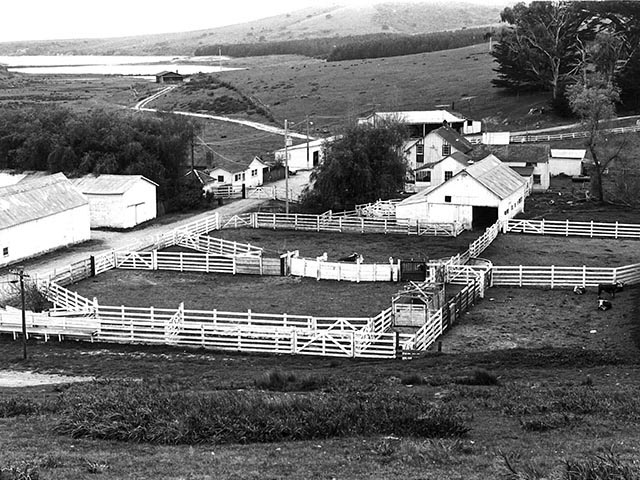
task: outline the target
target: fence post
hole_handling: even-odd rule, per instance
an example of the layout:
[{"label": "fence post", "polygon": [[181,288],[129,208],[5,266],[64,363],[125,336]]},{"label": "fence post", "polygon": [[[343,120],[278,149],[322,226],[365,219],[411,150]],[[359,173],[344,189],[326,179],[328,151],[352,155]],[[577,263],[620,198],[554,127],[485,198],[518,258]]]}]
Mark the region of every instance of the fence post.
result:
[{"label": "fence post", "polygon": [[156,249],[155,249],[153,250],[152,251],[152,269],[154,270],[158,270],[158,264],[157,255],[158,253]]},{"label": "fence post", "polygon": [[585,287],[586,287],[586,265],[583,265],[583,279],[582,286]]},{"label": "fence post", "polygon": [[565,222],[565,236],[569,237],[569,221],[568,218]]},{"label": "fence post", "polygon": [[554,287],[554,265],[551,265],[551,289],[555,288]]},{"label": "fence post", "polygon": [[613,238],[617,239],[618,237],[618,231],[619,223],[620,222],[616,221],[615,226],[615,237]]}]

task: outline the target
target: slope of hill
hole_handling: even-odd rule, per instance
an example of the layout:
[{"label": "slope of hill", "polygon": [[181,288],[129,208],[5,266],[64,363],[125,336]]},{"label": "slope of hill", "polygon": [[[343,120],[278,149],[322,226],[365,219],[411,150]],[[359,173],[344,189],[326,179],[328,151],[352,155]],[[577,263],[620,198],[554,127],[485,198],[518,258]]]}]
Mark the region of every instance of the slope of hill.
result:
[{"label": "slope of hill", "polygon": [[326,6],[312,7],[251,22],[198,31],[115,38],[17,42],[0,43],[0,55],[20,54],[40,55],[57,54],[189,55],[197,48],[204,45],[272,41],[335,36],[368,34],[380,32],[414,34],[496,24],[499,20],[499,16],[502,6],[464,3],[459,1],[448,3],[437,1],[417,3],[380,3],[360,7]]}]

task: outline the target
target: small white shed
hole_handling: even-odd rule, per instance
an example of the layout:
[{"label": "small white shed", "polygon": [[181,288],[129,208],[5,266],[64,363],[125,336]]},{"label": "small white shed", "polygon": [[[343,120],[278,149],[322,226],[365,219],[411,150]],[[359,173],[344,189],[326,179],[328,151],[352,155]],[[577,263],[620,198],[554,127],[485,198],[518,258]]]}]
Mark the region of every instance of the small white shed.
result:
[{"label": "small white shed", "polygon": [[587,149],[551,149],[549,160],[549,172],[551,176],[563,174],[570,176],[580,176],[583,172],[583,165],[587,162]]},{"label": "small white shed", "polygon": [[79,243],[90,239],[90,217],[88,201],[61,172],[0,188],[0,266],[12,263],[69,245]]},{"label": "small white shed", "polygon": [[524,209],[524,200],[526,193],[526,181],[512,169],[493,156],[488,157],[464,169],[442,184],[409,197],[396,205],[396,217],[401,219],[422,220],[432,223],[460,223],[467,229],[489,226],[499,220],[511,218]]},{"label": "small white shed", "polygon": [[75,186],[88,198],[91,212],[91,228],[112,228],[125,229],[132,228],[141,223],[156,218],[157,214],[156,194],[157,184],[141,175],[118,175],[105,174],[97,176],[91,175],[78,178],[72,180]]},{"label": "small white shed", "polygon": [[246,161],[227,159],[220,159],[216,161],[216,164],[208,174],[214,181],[213,187],[214,189],[222,185],[229,185],[240,188],[243,184],[247,188],[251,188],[261,186],[264,180],[264,169],[268,167],[258,156],[254,156],[248,164]]},{"label": "small white shed", "polygon": [[[286,151],[288,158],[288,167],[290,171],[295,172],[302,170],[310,170],[318,166],[324,160],[324,154],[323,150],[325,142],[331,142],[335,137],[325,138],[318,139],[287,147]],[[276,161],[280,161],[284,166],[285,162],[285,149],[283,148],[274,152],[274,157]]]}]

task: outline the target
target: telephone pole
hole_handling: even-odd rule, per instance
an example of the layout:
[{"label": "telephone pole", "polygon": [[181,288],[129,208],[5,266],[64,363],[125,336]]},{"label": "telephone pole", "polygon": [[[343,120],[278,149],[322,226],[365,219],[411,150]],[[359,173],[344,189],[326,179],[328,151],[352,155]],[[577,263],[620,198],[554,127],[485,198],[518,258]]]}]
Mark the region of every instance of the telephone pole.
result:
[{"label": "telephone pole", "polygon": [[307,114],[306,119],[306,135],[307,139],[306,148],[306,159],[307,169],[309,168],[310,156],[309,135],[309,117]]},{"label": "telephone pole", "polygon": [[289,185],[288,162],[288,122],[285,118],[284,124],[285,134],[285,195],[285,212],[288,216],[289,212]]},{"label": "telephone pole", "polygon": [[12,270],[11,273],[19,277],[20,280],[12,281],[20,284],[21,298],[22,322],[23,351],[23,359],[26,360],[27,358],[27,341],[26,318],[25,298],[24,277],[29,276],[24,273],[23,267],[19,267],[15,270]]}]

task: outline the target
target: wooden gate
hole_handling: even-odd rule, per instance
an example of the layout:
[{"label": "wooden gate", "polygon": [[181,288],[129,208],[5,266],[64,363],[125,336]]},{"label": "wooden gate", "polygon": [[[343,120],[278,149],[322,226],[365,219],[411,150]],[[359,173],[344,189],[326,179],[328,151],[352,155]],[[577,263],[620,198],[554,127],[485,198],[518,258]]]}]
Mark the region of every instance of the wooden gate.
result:
[{"label": "wooden gate", "polygon": [[415,260],[400,260],[400,281],[416,281],[421,282],[425,281],[428,272],[428,268],[426,260]]}]

